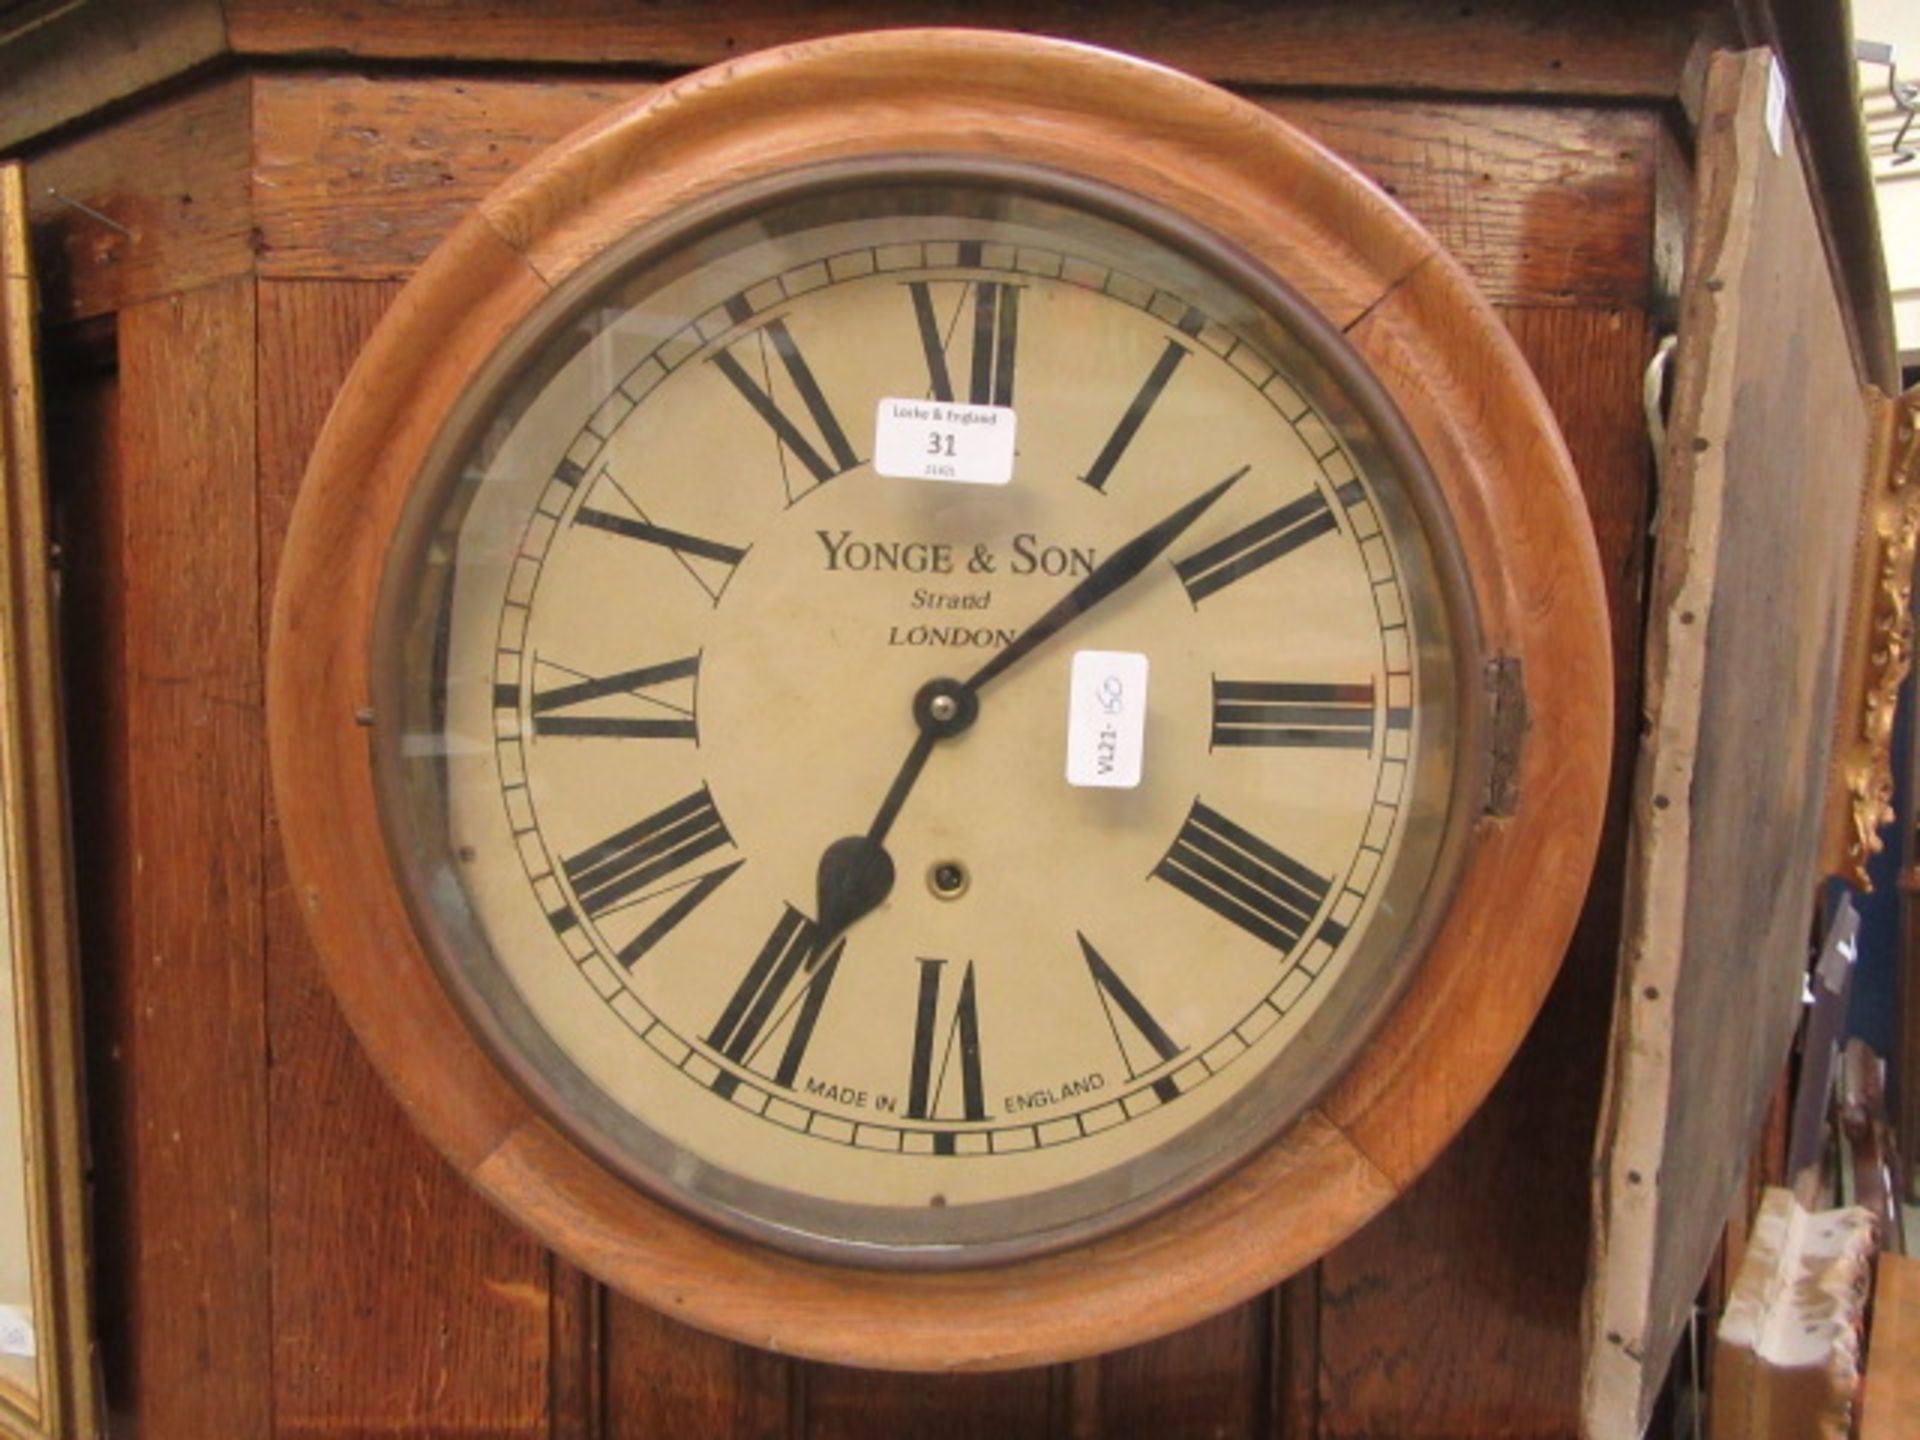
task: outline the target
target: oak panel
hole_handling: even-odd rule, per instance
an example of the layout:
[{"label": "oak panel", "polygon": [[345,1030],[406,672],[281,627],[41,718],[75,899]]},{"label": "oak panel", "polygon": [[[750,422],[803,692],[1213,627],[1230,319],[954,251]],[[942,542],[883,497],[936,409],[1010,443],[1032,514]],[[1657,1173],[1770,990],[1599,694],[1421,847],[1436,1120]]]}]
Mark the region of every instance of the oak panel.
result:
[{"label": "oak panel", "polygon": [[[269,814],[266,840],[268,1019],[272,1039],[273,1389],[276,1437],[428,1432],[523,1437],[547,1434],[550,1325],[547,1258],[529,1238],[488,1207],[427,1146],[376,1079],[325,987],[279,853],[277,825]],[[270,600],[275,563],[308,451],[347,368],[395,292],[392,285],[268,282],[260,286],[258,355],[263,385],[259,413],[261,607]]]},{"label": "oak panel", "polygon": [[[105,573],[120,592],[117,719],[109,734],[125,794],[124,829],[105,837],[106,885],[125,889],[125,923],[109,951],[90,956],[91,972],[110,969],[117,1000],[108,1051],[125,1070],[117,1090],[125,1118],[99,1168],[127,1178],[118,1209],[129,1235],[117,1282],[124,1287],[129,1419],[148,1440],[265,1437],[270,1423],[266,1052],[260,828],[265,792],[254,460],[254,285],[241,279],[133,306],[121,313],[118,484]],[[89,905],[94,877],[84,878],[79,904]]]},{"label": "oak panel", "polygon": [[549,1416],[550,1440],[600,1440],[606,1428],[606,1373],[605,1348],[607,1292],[592,1277],[558,1257],[549,1255],[549,1361],[551,1406]]},{"label": "oak panel", "polygon": [[[1652,173],[1658,122],[1652,111],[1348,98],[1271,100],[1266,107],[1309,132],[1381,185],[1435,232],[1496,304],[1621,306],[1640,302],[1649,288]],[[544,79],[437,79],[265,74],[255,80],[259,273],[281,277],[405,278],[481,197],[547,146],[613,106],[648,93],[648,84]]]},{"label": "oak panel", "polygon": [[1284,1440],[1307,1440],[1320,1434],[1320,1352],[1319,1331],[1322,1265],[1317,1263],[1289,1279],[1273,1293],[1273,1345],[1268,1364],[1270,1391],[1268,1420],[1269,1433]]},{"label": "oak panel", "polygon": [[1920,1410],[1920,1260],[1887,1251],[1877,1258],[1873,1300],[1873,1320],[1865,1373],[1860,1433],[1863,1440],[1896,1440]]},{"label": "oak panel", "polygon": [[1073,1433],[1108,1440],[1236,1440],[1267,1435],[1269,1394],[1268,1357],[1272,1345],[1273,1297],[1263,1296],[1174,1335],[1099,1357],[1092,1415],[1075,1406]]},{"label": "oak panel", "polygon": [[1095,7],[1068,0],[901,0],[884,6],[871,0],[748,0],[719,7],[699,0],[664,0],[638,7],[626,0],[490,0],[487,4],[429,3],[404,6],[355,0],[228,0],[231,45],[238,53],[292,55],[343,53],[370,58],[645,65],[678,68],[721,62],[750,49],[856,30],[942,24],[1029,31],[1133,51],[1220,82],[1667,98],[1675,92],[1702,17],[1711,7],[1698,1],[1620,0],[1603,7],[1568,6],[1549,0],[1485,0],[1469,8],[1405,0],[1362,6],[1319,0],[1280,6],[1254,6],[1223,0],[1117,0]]},{"label": "oak panel", "polygon": [[[269,73],[210,84],[35,157],[29,173],[36,243],[51,319],[75,319],[249,271],[277,278],[404,279],[482,196],[543,148],[649,86],[638,81],[498,78],[429,79]],[[1647,288],[1647,190],[1657,130],[1651,111],[1351,98],[1270,100],[1267,105],[1336,149],[1436,231],[1497,304],[1637,304]]]},{"label": "oak panel", "polygon": [[0,71],[9,77],[6,105],[0,105],[0,147],[8,148],[168,80],[209,60],[224,48],[226,36],[221,0],[144,0],[136,6],[109,0],[43,5],[37,22],[13,27],[0,40]]},{"label": "oak panel", "polygon": [[223,79],[146,109],[99,131],[55,146],[29,160],[29,211],[48,322],[104,315],[143,301],[252,272],[252,194],[249,182],[249,78]]},{"label": "oak panel", "polygon": [[[1639,660],[1642,645],[1641,600],[1647,578],[1648,556],[1645,538],[1653,509],[1652,466],[1641,401],[1642,376],[1655,342],[1654,324],[1643,310],[1632,309],[1573,312],[1508,308],[1502,317],[1546,395],[1575,462],[1600,555],[1615,656],[1615,778],[1609,814],[1610,837],[1624,825],[1626,797],[1622,786],[1629,773],[1637,732],[1634,717],[1643,683]],[[1603,845],[1603,855],[1618,857],[1615,849]],[[1617,872],[1621,863],[1614,857],[1609,868]]]},{"label": "oak panel", "polygon": [[255,191],[259,214],[258,265],[263,277],[386,279],[407,277],[483,196],[548,146],[616,105],[639,97],[655,87],[638,81],[467,77],[462,79],[266,73],[254,81]]},{"label": "oak panel", "polygon": [[806,1368],[806,1410],[803,1423],[795,1428],[793,1440],[880,1440],[909,1435],[918,1440],[970,1440],[984,1435],[1006,1440],[1046,1440],[1052,1432],[1054,1370],[1030,1368],[996,1374],[917,1376],[814,1365]]},{"label": "oak panel", "polygon": [[[798,1398],[804,1406],[792,1434],[814,1440],[881,1440],[905,1434],[930,1437],[1045,1436],[1055,1440],[1225,1440],[1245,1436],[1307,1437],[1313,1435],[1310,1404],[1284,1407],[1279,1393],[1290,1381],[1276,1369],[1276,1347],[1310,1338],[1296,1333],[1285,1343],[1278,1338],[1280,1298],[1277,1293],[1256,1299],[1173,1335],[1070,1364],[970,1376],[906,1376],[817,1364],[804,1367]],[[1314,1296],[1308,1285],[1304,1320],[1296,1304],[1294,1322],[1310,1331]]]},{"label": "oak panel", "polygon": [[606,1398],[604,1440],[651,1440],[660,1436],[712,1437],[716,1440],[760,1440],[797,1435],[801,1393],[796,1362],[694,1330],[612,1292],[606,1292],[604,1338]]},{"label": "oak panel", "polygon": [[1659,132],[1658,112],[1648,108],[1601,109],[1575,105],[1547,108],[1348,96],[1340,99],[1275,99],[1268,108],[1301,127],[1376,182],[1427,227],[1495,305],[1616,308],[1643,304],[1651,283],[1652,180]]},{"label": "oak panel", "polygon": [[289,519],[313,442],[354,359],[400,287],[393,284],[291,284],[276,282],[259,286],[260,321],[258,364],[261,381],[257,421],[259,452],[257,484],[262,561],[257,595],[269,602]]}]

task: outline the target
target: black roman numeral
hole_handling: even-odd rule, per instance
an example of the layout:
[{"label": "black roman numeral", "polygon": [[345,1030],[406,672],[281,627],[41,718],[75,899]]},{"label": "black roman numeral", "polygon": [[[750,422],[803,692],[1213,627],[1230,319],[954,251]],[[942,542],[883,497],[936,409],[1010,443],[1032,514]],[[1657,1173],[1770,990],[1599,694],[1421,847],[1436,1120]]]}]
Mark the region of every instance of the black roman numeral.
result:
[{"label": "black roman numeral", "polygon": [[574,517],[578,523],[662,547],[678,555],[712,560],[731,567],[737,566],[747,553],[744,549],[690,534],[600,510],[583,507]]},{"label": "black roman numeral", "polygon": [[1174,843],[1152,873],[1244,931],[1285,954],[1298,943],[1328,893],[1331,882],[1196,799]]},{"label": "black roman numeral", "polygon": [[[576,523],[660,547],[673,555],[716,603],[736,567],[746,557],[745,549],[608,511],[583,506],[575,515]],[[709,567],[690,564],[694,559],[725,567],[717,582],[707,574]]]},{"label": "black roman numeral", "polygon": [[[1014,367],[1017,346],[1019,287],[1007,283],[981,281],[968,285],[973,300],[968,403],[979,405],[1012,406],[1014,390]],[[951,375],[949,339],[960,318],[957,309],[944,330],[936,312],[931,282],[911,280],[908,284],[929,376],[931,399],[950,402],[955,399]]]},{"label": "black roman numeral", "polygon": [[[843,429],[782,319],[773,319],[750,337],[758,340],[763,349],[769,343],[829,455],[825,456],[767,390],[747,372],[729,348],[717,351],[712,362],[773,431],[785,453],[791,453],[811,475],[818,486],[861,463]],[[797,498],[789,486],[789,501]]]},{"label": "black roman numeral", "polygon": [[574,516],[574,523],[652,546],[666,553],[699,585],[716,605],[736,569],[748,553],[745,548],[654,523],[607,468],[603,466]]},{"label": "black roman numeral", "polygon": [[636,963],[699,906],[722,883],[744,864],[743,859],[702,875],[681,890],[671,903],[645,925],[635,936],[620,947],[616,955],[626,969],[631,970]]},{"label": "black roman numeral", "polygon": [[[974,966],[967,963],[952,1014],[942,1037],[939,1019],[945,960],[922,958],[906,1111],[907,1118],[922,1120],[937,1118],[949,1071],[957,1059],[961,1092],[961,1118],[972,1122],[987,1119],[985,1102]],[[935,1135],[935,1153],[953,1154],[953,1136],[949,1133]]]},{"label": "black roman numeral", "polygon": [[[1151,410],[1190,351],[1178,342],[1169,340],[1143,383],[1109,436],[1088,472],[1080,477],[1084,483],[1104,493],[1105,485]],[[1189,308],[1177,328],[1184,334],[1194,337],[1204,327],[1205,317],[1198,309]]]},{"label": "black roman numeral", "polygon": [[[535,735],[546,736],[675,739],[698,740],[692,686],[680,687],[675,682],[697,680],[698,655],[596,678],[566,669],[549,661],[536,661],[535,673],[558,670],[572,677],[568,682],[532,691],[529,708]],[[618,703],[630,700],[640,701],[642,714],[611,712],[608,702]],[[498,698],[511,705],[516,687],[502,685]]]},{"label": "black roman numeral", "polygon": [[[1084,935],[1076,932],[1108,1026],[1131,1078],[1136,1078],[1145,1070],[1175,1058],[1183,1051]],[[1152,1087],[1162,1101],[1171,1101],[1181,1092],[1171,1076],[1161,1076]],[[1135,1065],[1134,1052],[1141,1042],[1158,1058],[1144,1066]],[[1131,1047],[1125,1037],[1122,1023],[1137,1039]]]},{"label": "black roman numeral", "polygon": [[[629,971],[746,862],[738,859],[703,873],[693,868],[695,862],[714,849],[732,842],[704,787],[699,791],[562,863],[562,869],[573,886],[581,909],[605,928],[614,912],[621,912],[624,924],[640,926],[614,953]],[[579,923],[575,910],[564,905],[547,916],[556,931],[564,932]]]},{"label": "black roman numeral", "polygon": [[1376,694],[1372,680],[1362,684],[1319,684],[1220,680],[1213,680],[1212,746],[1222,747],[1345,748],[1371,750]]},{"label": "black roman numeral", "polygon": [[1316,538],[1338,528],[1323,496],[1315,490],[1182,560],[1173,563],[1194,604]]},{"label": "black roman numeral", "polygon": [[[764,1045],[786,1026],[787,1039],[772,1078],[780,1086],[791,1087],[798,1074],[844,949],[844,939],[822,954],[814,924],[789,904],[706,1038],[710,1047],[743,1067],[752,1067]],[[725,1097],[738,1088],[739,1076],[723,1070],[710,1087]]]},{"label": "black roman numeral", "polygon": [[[677,875],[703,856],[733,842],[704,784],[700,789],[564,861],[562,867],[583,912],[595,919],[630,899],[645,896],[656,883]],[[550,917],[558,928],[571,922],[571,912],[563,910]]]}]

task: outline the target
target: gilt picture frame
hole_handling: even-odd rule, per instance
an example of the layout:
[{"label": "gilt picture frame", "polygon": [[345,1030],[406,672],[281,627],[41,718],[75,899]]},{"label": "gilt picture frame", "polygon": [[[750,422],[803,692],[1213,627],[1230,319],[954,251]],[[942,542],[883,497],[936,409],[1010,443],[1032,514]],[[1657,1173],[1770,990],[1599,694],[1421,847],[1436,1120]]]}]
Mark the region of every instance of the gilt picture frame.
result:
[{"label": "gilt picture frame", "polygon": [[34,307],[22,167],[0,166],[0,1435],[18,1440],[92,1440],[101,1432],[87,1278],[85,1167],[78,987],[73,939],[67,806],[59,713]]}]

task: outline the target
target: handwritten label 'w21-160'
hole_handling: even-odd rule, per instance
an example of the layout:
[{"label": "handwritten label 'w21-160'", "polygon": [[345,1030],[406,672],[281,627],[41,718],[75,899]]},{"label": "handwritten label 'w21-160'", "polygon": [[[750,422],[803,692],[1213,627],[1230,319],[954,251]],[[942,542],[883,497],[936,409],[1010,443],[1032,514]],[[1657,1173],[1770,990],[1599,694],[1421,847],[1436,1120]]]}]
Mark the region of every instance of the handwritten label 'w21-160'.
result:
[{"label": "handwritten label 'w21-160'", "polygon": [[1141,781],[1148,677],[1148,657],[1138,652],[1078,651],[1071,666],[1066,777],[1076,787],[1135,788]]}]

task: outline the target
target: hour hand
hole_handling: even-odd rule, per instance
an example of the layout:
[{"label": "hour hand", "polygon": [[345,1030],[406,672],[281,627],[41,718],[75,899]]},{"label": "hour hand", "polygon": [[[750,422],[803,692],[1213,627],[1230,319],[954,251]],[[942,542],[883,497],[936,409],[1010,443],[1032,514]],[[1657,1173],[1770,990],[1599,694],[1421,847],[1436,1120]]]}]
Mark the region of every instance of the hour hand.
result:
[{"label": "hour hand", "polygon": [[833,841],[822,854],[817,873],[817,921],[820,945],[827,945],[846,928],[882,903],[892,888],[896,870],[883,842],[937,743],[967,730],[978,713],[978,703],[968,686],[946,677],[929,682],[916,694],[912,708],[918,734],[866,833]]},{"label": "hour hand", "polygon": [[820,859],[817,876],[817,944],[825,945],[886,899],[895,879],[895,867],[883,844],[865,835],[843,837],[829,845]]}]

